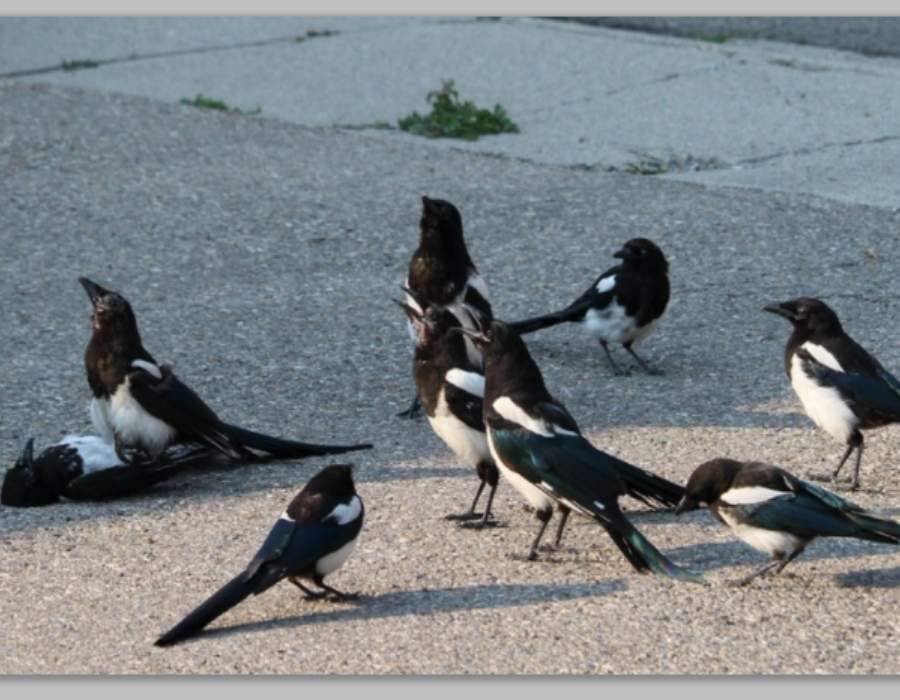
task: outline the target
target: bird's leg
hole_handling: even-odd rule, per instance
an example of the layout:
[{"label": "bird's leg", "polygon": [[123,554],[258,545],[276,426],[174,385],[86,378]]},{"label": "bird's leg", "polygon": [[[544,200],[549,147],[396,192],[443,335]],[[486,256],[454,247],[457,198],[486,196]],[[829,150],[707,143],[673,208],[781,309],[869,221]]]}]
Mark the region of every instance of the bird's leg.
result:
[{"label": "bird's leg", "polygon": [[640,357],[632,347],[631,342],[622,345],[625,349],[638,363],[648,375],[658,376],[664,374],[663,371],[648,364]]},{"label": "bird's leg", "polygon": [[851,485],[851,488],[858,488],[858,472],[861,459],[861,455],[863,447],[863,436],[857,429],[848,442],[847,448],[837,467],[833,473],[831,478],[832,482],[835,482],[843,466],[854,449],[858,449],[856,472],[854,479],[855,486]]},{"label": "bird's leg", "polygon": [[806,545],[802,545],[796,549],[788,556],[782,559],[779,565],[775,569],[774,573],[777,574],[781,572],[786,566],[804,551]]},{"label": "bird's leg", "polygon": [[[476,523],[463,523],[462,527],[477,529],[482,529],[486,527],[492,527],[497,525],[497,522],[491,518],[491,508],[497,487],[497,483],[491,484],[486,507],[481,520]],[[483,487],[485,482],[481,482]]]},{"label": "bird's leg", "polygon": [[340,601],[358,600],[360,596],[359,592],[353,593],[346,593],[338,590],[324,583],[324,579],[322,575],[318,574],[313,577],[313,581],[318,587],[322,589],[334,599]]},{"label": "bird's leg", "polygon": [[859,478],[859,474],[862,456],[864,448],[864,444],[861,434],[860,437],[860,441],[857,450],[856,460],[853,479],[849,488],[854,491],[858,489],[860,485]]},{"label": "bird's leg", "polygon": [[542,524],[533,542],[527,560],[532,561],[537,560],[537,553],[540,541],[552,517],[553,511],[552,506],[545,511],[539,511],[535,514]]},{"label": "bird's leg", "polygon": [[288,580],[304,592],[304,597],[309,600],[318,600],[327,596],[327,592],[315,592],[309,589],[301,583],[297,577],[289,577]]},{"label": "bird's leg", "polygon": [[778,567],[782,567],[787,564],[780,559],[776,559],[770,562],[769,562],[753,573],[735,582],[733,585],[738,586],[744,586],[748,584],[756,578]]},{"label": "bird's leg", "polygon": [[555,547],[560,548],[562,538],[566,524],[570,514],[570,509],[564,507],[560,507],[560,520],[557,528],[555,540]]},{"label": "bird's leg", "polygon": [[474,499],[468,511],[460,514],[450,514],[443,517],[448,520],[472,520],[480,518],[481,514],[475,512],[475,508],[485,486],[485,481],[481,480]]},{"label": "bird's leg", "polygon": [[142,450],[138,448],[133,449],[126,446],[118,434],[116,434],[114,443],[115,453],[124,466],[139,466],[142,461],[149,461],[149,455]]},{"label": "bird's leg", "polygon": [[600,343],[606,355],[607,360],[614,374],[620,376],[627,376],[629,373],[626,371],[622,371],[615,362],[611,354],[606,341],[600,339]]},{"label": "bird's leg", "polygon": [[415,419],[422,413],[422,406],[418,396],[416,395],[409,407],[405,410],[397,414],[398,417],[409,419]]}]

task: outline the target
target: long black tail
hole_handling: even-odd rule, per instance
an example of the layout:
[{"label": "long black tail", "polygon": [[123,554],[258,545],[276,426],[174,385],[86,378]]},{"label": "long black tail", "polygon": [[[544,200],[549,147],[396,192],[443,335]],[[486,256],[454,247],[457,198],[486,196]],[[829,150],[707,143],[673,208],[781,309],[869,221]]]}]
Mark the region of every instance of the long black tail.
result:
[{"label": "long black tail", "polygon": [[620,549],[623,554],[638,572],[650,571],[658,575],[674,578],[678,580],[697,583],[706,583],[701,575],[681,567],[670,560],[664,555],[631,524],[623,515],[622,517],[611,520],[600,517],[596,519],[604,526],[611,538]]},{"label": "long black tail", "polygon": [[541,316],[514,322],[508,324],[509,327],[516,331],[520,336],[565,322],[571,322],[578,321],[583,315],[584,309],[574,305],[562,310]]},{"label": "long black tail", "polygon": [[246,580],[244,572],[231,580],[166,633],[156,640],[155,645],[163,647],[175,644],[197,634],[214,620],[249,596],[255,589],[256,579]]},{"label": "long black tail", "polygon": [[677,506],[684,495],[685,491],[683,487],[671,481],[628,463],[610,456],[617,472],[625,484],[627,495],[639,500],[654,509],[672,509]]},{"label": "long black tail", "polygon": [[372,448],[372,444],[367,443],[354,445],[330,445],[299,442],[270,436],[229,424],[222,424],[232,440],[246,448],[257,450],[279,458],[300,458],[319,455],[336,454]]}]

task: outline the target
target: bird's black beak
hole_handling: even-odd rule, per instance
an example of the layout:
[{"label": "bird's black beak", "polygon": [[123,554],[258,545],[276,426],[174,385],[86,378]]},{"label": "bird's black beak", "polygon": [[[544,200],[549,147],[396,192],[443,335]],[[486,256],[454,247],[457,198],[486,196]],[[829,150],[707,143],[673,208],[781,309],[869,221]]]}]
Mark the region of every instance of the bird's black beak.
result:
[{"label": "bird's black beak", "polygon": [[783,317],[792,322],[797,321],[798,319],[795,311],[791,305],[787,303],[774,303],[764,306],[763,310]]},{"label": "bird's black beak", "polygon": [[628,256],[628,252],[627,248],[624,247],[612,255],[614,256],[613,257],[625,260]]},{"label": "bird's black beak", "polygon": [[489,338],[484,332],[476,331],[459,326],[450,329],[449,332],[455,332],[460,333],[470,338],[477,346],[482,347],[487,345],[491,342]]},{"label": "bird's black beak", "polygon": [[675,508],[674,513],[676,516],[681,514],[681,513],[697,509],[698,505],[696,501],[692,499],[685,494]]},{"label": "bird's black beak", "polygon": [[428,197],[423,195],[422,199],[423,209],[423,213],[438,213],[438,208],[436,200],[431,199]]},{"label": "bird's black beak", "polygon": [[89,279],[85,277],[79,277],[78,280],[87,293],[92,304],[96,306],[99,300],[110,293],[109,291]]},{"label": "bird's black beak", "polygon": [[402,301],[393,298],[390,300],[403,309],[411,321],[422,323],[424,322],[424,317],[419,310]]},{"label": "bird's black beak", "polygon": [[32,437],[27,442],[19,461],[24,467],[31,469],[33,466],[33,454],[34,438]]}]

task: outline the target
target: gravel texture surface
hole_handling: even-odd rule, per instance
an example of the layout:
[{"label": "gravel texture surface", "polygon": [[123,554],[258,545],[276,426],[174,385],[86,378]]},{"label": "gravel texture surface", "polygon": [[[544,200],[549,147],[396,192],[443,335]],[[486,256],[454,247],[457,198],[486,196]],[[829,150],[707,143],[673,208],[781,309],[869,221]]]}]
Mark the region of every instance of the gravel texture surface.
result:
[{"label": "gravel texture surface", "polygon": [[[898,213],[805,195],[727,188],[518,162],[374,137],[58,86],[0,83],[0,255],[3,261],[0,382],[4,388],[0,446],[10,465],[29,435],[43,446],[66,432],[89,430],[82,354],[89,335],[89,304],[75,278],[84,274],[125,293],[135,308],[147,348],[175,370],[227,420],[311,441],[374,441],[376,449],[352,455],[368,514],[358,550],[331,583],[366,595],[360,604],[304,603],[286,583],[231,610],[194,641],[164,651],[151,645],[159,634],[246,564],[289,499],[327,460],[315,459],[189,475],[141,496],[107,504],[68,504],[35,510],[0,509],[0,620],[0,673],[743,673],[899,673],[900,549],[850,540],[820,540],[781,576],[740,590],[725,585],[764,562],[704,512],[681,517],[634,511],[637,527],[674,560],[707,574],[709,589],[635,574],[599,527],[578,518],[561,550],[531,564],[509,558],[528,549],[536,524],[506,483],[499,488],[495,512],[507,526],[481,533],[458,529],[440,517],[468,503],[476,485],[472,469],[458,463],[424,423],[395,419],[412,394],[409,344],[401,312],[392,304],[417,238],[420,195],[450,198],[463,212],[470,252],[490,285],[497,315],[510,319],[564,304],[583,290],[626,239],[639,235],[655,239],[670,257],[674,302],[643,353],[667,372],[664,377],[611,377],[600,350],[570,327],[545,331],[528,342],[549,384],[597,446],[681,482],[705,459],[723,455],[772,461],[803,477],[825,472],[844,450],[802,416],[781,365],[788,324],[761,311],[763,304],[803,294],[822,294],[840,313],[849,331],[891,368],[898,369]],[[900,438],[895,427],[869,433],[858,503],[900,515]]]}]

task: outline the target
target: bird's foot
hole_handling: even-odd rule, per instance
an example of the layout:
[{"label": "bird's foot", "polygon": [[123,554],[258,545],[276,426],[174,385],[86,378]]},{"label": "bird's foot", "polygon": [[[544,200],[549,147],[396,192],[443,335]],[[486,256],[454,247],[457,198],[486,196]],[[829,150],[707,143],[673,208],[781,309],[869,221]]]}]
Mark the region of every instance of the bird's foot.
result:
[{"label": "bird's foot", "polygon": [[504,526],[490,516],[487,520],[482,518],[476,521],[461,522],[458,526],[462,528],[479,530],[487,528],[503,527]]},{"label": "bird's foot", "polygon": [[530,552],[526,555],[515,553],[510,553],[506,556],[510,559],[514,561],[525,562],[533,562],[538,560],[537,552]]},{"label": "bird's foot", "polygon": [[417,396],[407,409],[396,414],[398,418],[410,419],[410,420],[419,418],[422,414],[422,405]]},{"label": "bird's foot", "polygon": [[324,597],[331,602],[352,602],[360,600],[363,597],[361,593],[357,592],[348,593],[342,592],[325,592]]},{"label": "bird's foot", "polygon": [[326,591],[312,592],[314,591],[308,591],[303,594],[303,599],[311,601],[316,601],[326,599],[330,594]]},{"label": "bird's foot", "polygon": [[620,377],[628,377],[632,376],[632,371],[629,369],[624,369],[616,367],[612,371],[613,376]]},{"label": "bird's foot", "polygon": [[653,366],[648,366],[643,368],[646,374],[650,376],[664,376],[665,372],[662,370]]},{"label": "bird's foot", "polygon": [[467,512],[456,514],[449,514],[444,516],[444,520],[457,521],[465,521],[481,519],[484,514],[472,511],[467,511]]}]

